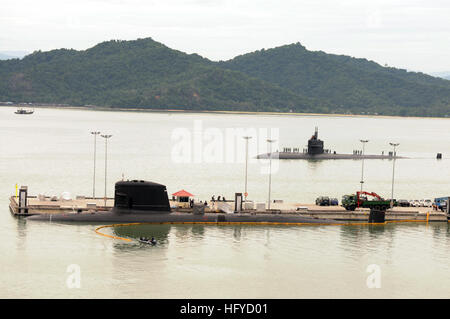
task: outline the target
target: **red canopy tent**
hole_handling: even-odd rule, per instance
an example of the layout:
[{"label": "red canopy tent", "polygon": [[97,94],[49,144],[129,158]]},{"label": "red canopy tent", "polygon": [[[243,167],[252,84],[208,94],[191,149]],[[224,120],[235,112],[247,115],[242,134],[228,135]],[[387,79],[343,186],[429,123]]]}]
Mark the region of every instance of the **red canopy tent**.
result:
[{"label": "red canopy tent", "polygon": [[180,197],[193,197],[194,195],[188,192],[183,189],[177,192],[172,194],[173,196]]},{"label": "red canopy tent", "polygon": [[175,196],[177,202],[189,202],[189,197],[193,197],[194,195],[188,192],[183,189],[177,192],[172,194],[172,196]]}]

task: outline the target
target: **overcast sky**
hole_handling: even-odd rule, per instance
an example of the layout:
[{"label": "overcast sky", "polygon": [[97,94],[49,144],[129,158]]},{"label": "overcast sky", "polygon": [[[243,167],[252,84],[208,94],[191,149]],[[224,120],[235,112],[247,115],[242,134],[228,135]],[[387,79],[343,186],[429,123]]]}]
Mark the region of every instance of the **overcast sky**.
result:
[{"label": "overcast sky", "polygon": [[0,51],[29,51],[62,48],[87,49],[100,42],[112,39],[128,40],[150,37],[172,48],[189,53],[196,53],[213,60],[226,60],[238,55],[265,48],[300,42],[310,50],[321,50],[326,52],[361,57],[391,66],[426,72],[450,71],[450,1],[444,0],[268,0],[45,0],[0,0]]}]

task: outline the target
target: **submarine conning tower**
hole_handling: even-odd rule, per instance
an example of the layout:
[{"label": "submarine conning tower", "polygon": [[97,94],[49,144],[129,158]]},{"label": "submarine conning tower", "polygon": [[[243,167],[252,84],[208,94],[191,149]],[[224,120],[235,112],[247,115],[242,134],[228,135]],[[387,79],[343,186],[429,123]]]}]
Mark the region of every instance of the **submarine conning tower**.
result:
[{"label": "submarine conning tower", "polygon": [[308,140],[308,154],[311,155],[323,154],[324,152],[324,143],[322,140],[318,139],[318,129],[316,126],[314,135]]},{"label": "submarine conning tower", "polygon": [[164,185],[152,182],[140,180],[134,180],[130,181],[120,181],[115,183],[114,209],[127,210],[155,212],[170,212],[170,206],[166,186]]}]

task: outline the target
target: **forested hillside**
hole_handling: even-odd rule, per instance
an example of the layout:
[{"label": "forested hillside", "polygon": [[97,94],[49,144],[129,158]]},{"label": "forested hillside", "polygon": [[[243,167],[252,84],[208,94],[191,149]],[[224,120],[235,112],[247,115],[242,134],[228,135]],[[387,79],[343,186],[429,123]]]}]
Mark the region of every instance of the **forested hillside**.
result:
[{"label": "forested hillside", "polygon": [[299,111],[311,112],[322,108],[321,102],[306,98],[273,84],[246,75],[240,72],[221,68],[214,63],[195,54],[190,55],[169,48],[151,39],[142,39],[134,41],[107,41],[85,51],[68,50],[64,49],[47,52],[36,52],[20,60],[0,61],[0,101],[53,103],[62,103],[76,105],[93,105],[117,107],[137,107],[163,109],[168,108],[195,110],[209,109],[263,111],[287,111],[293,108]]},{"label": "forested hillside", "polygon": [[216,110],[265,111],[370,114],[433,116],[450,116],[450,81],[412,72],[381,66],[368,60],[309,51],[299,43],[242,55],[228,61],[214,62],[195,54],[187,54],[170,48],[149,38],[132,41],[106,41],[84,51],[63,49],[46,52],[35,52],[22,59],[0,61],[0,101],[68,104],[77,106],[92,105],[115,107],[133,107],[159,109]]},{"label": "forested hillside", "polygon": [[331,105],[329,111],[343,113],[349,111],[355,113],[367,112],[371,113],[401,115],[433,115],[450,114],[450,82],[445,80],[420,73],[408,72],[404,70],[381,66],[365,59],[358,59],[345,56],[309,51],[298,43],[267,50],[262,50],[237,57],[229,61],[219,63],[222,67],[238,71],[278,85],[295,93],[314,98],[325,100]]}]

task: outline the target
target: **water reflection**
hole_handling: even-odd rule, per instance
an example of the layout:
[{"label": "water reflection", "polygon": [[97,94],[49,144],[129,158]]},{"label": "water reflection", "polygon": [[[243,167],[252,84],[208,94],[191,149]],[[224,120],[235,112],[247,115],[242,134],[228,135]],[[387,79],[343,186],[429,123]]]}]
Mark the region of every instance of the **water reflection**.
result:
[{"label": "water reflection", "polygon": [[18,218],[17,221],[17,242],[16,240],[17,248],[20,249],[25,249],[26,247],[27,227],[25,218]]},{"label": "water reflection", "polygon": [[177,238],[184,239],[188,237],[189,237],[190,227],[185,225],[179,225],[178,227],[174,227],[172,231],[173,232],[175,237]]},{"label": "water reflection", "polygon": [[307,165],[308,169],[314,169],[312,170],[319,168],[317,167],[321,167],[320,166],[323,161],[324,160],[312,159],[307,159],[309,160],[305,160],[307,161]]},{"label": "water reflection", "polygon": [[234,240],[239,242],[241,239],[242,231],[241,233],[241,228],[239,225],[238,227],[234,227],[233,232],[233,236]]},{"label": "water reflection", "polygon": [[116,236],[134,239],[137,240],[141,237],[145,237],[149,238],[153,237],[160,243],[167,243],[169,234],[171,229],[171,225],[155,225],[147,224],[149,225],[142,224],[144,225],[117,226],[112,228]]},{"label": "water reflection", "polygon": [[[120,252],[124,252],[131,253],[134,251],[138,251],[142,249],[150,249],[156,247],[156,246],[161,247],[167,246],[169,242],[169,236],[171,229],[171,225],[132,225],[128,226],[119,226],[113,227],[113,232],[115,236],[123,237],[125,238],[132,239],[132,243],[119,240],[115,240],[113,246],[116,251]],[[158,244],[155,246],[144,243],[139,242],[139,237],[145,237],[150,238],[154,237]]]},{"label": "water reflection", "polygon": [[447,223],[446,232],[446,236],[449,237],[450,237],[450,223]]},{"label": "water reflection", "polygon": [[265,240],[264,244],[267,248],[270,244],[270,229],[268,229],[270,228],[266,229],[265,234]]},{"label": "water reflection", "polygon": [[203,225],[193,225],[191,229],[191,232],[194,238],[204,239],[205,230],[205,226]]},{"label": "water reflection", "polygon": [[346,256],[352,259],[358,259],[367,254],[372,253],[384,255],[388,264],[389,264],[392,259],[392,253],[395,246],[395,235],[398,228],[394,225],[362,225],[360,226],[342,226],[340,230],[340,243],[339,247]]},{"label": "water reflection", "polygon": [[385,233],[386,229],[386,225],[368,225],[367,227],[368,229],[368,233],[373,236],[370,237],[375,238],[376,238],[380,235],[382,235]]}]

